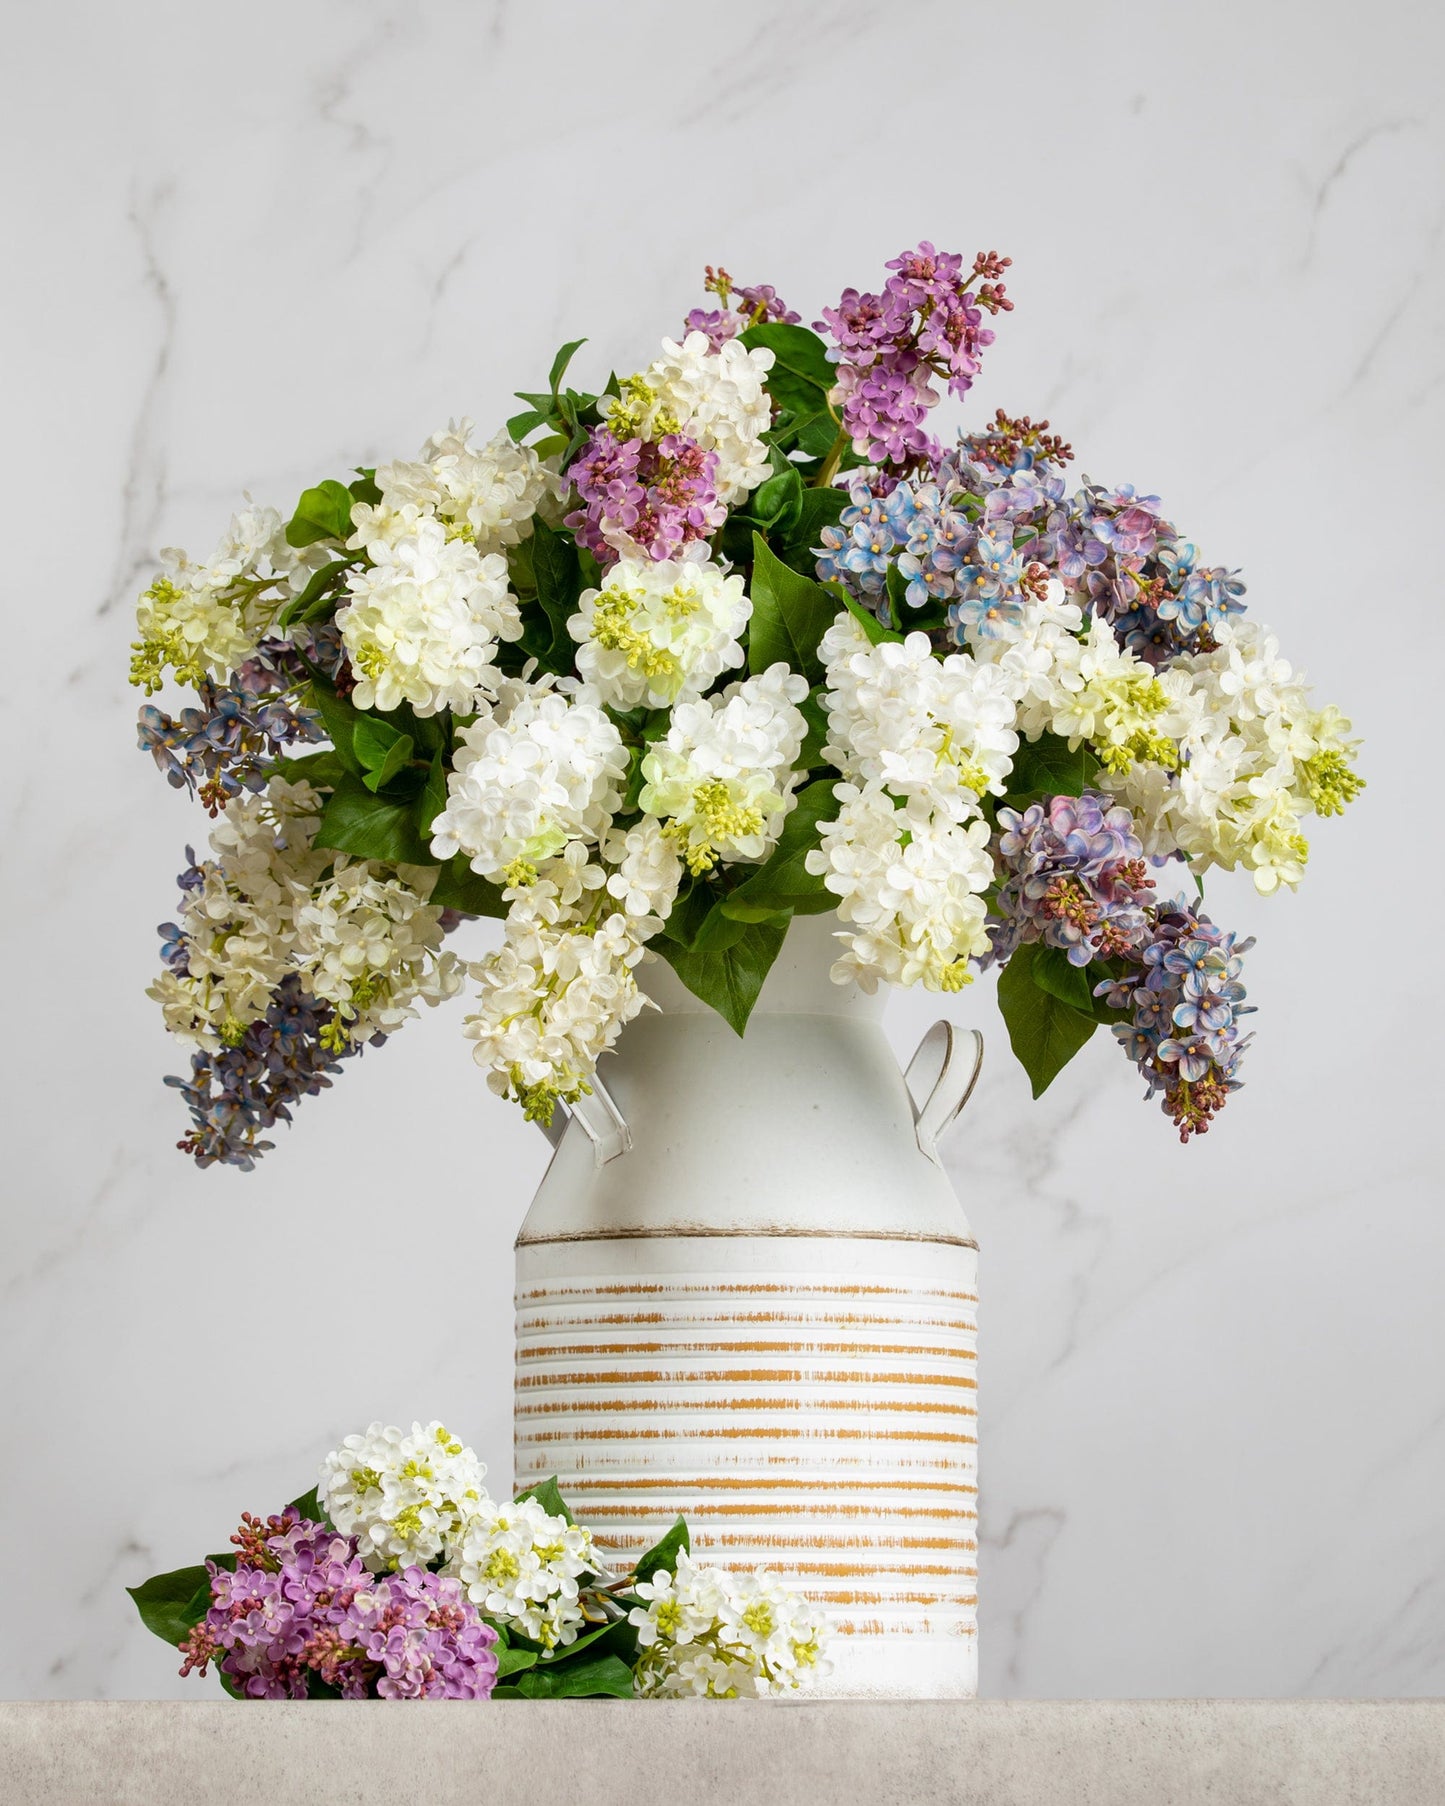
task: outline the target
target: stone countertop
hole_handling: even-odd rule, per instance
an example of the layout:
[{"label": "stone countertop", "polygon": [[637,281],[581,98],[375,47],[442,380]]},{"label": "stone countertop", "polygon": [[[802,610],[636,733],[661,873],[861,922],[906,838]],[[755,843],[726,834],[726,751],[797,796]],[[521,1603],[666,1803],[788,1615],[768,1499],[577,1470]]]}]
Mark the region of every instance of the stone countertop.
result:
[{"label": "stone countertop", "polygon": [[0,1704],[0,1800],[11,1806],[344,1806],[380,1800],[442,1806],[708,1806],[833,1806],[918,1806],[1438,1806],[1445,1801],[1445,1701],[785,1702],[730,1706],[693,1702],[627,1707],[608,1702],[520,1703],[495,1711],[444,1704],[264,1704],[242,1709],[230,1702],[52,1702]]}]

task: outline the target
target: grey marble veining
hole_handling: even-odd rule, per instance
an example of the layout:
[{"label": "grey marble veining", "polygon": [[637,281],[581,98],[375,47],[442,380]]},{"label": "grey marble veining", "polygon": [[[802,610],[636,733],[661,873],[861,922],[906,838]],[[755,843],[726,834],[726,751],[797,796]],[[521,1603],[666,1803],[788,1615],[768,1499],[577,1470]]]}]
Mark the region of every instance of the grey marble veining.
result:
[{"label": "grey marble veining", "polygon": [[[775,284],[807,316],[914,239],[1012,252],[1015,299],[970,406],[1049,412],[1091,475],[1157,491],[1210,558],[1243,566],[1253,608],[1366,736],[1367,793],[1343,823],[1323,824],[1302,894],[1263,902],[1243,882],[1211,881],[1210,907],[1259,941],[1247,975],[1259,1013],[1246,1088],[1205,1141],[1181,1151],[1114,1050],[1092,1044],[1038,1106],[1009,1056],[987,982],[948,1006],[991,1041],[985,1076],[947,1154],[983,1248],[983,1680],[993,1695],[1418,1695],[1445,1692],[1445,1219],[1438,1200],[1431,911],[1440,875],[1432,777],[1441,643],[1435,537],[1444,210],[1439,20],[1415,5],[1170,8],[934,5],[541,6],[258,0],[241,16],[159,0],[120,10],[90,0],[13,19],[4,82],[6,489],[3,912],[10,984],[0,1342],[5,1388],[0,1510],[9,1550],[0,1693],[18,1697],[197,1696],[135,1621],[122,1586],[223,1542],[241,1508],[268,1510],[303,1486],[330,1439],[373,1418],[444,1417],[508,1472],[511,1239],[546,1155],[542,1138],[487,1094],[450,1011],[427,1018],[310,1103],[257,1174],[197,1173],[171,1148],[184,1123],[159,1075],[179,1067],[143,994],[184,847],[206,824],[130,747],[136,696],[124,684],[131,600],[161,543],[207,547],[243,490],[286,506],[305,482],[414,447],[452,414],[498,423],[564,339],[590,333],[578,374],[636,367],[694,300],[705,261]],[[937,1000],[903,996],[890,1007],[899,1053],[910,1053]]]}]

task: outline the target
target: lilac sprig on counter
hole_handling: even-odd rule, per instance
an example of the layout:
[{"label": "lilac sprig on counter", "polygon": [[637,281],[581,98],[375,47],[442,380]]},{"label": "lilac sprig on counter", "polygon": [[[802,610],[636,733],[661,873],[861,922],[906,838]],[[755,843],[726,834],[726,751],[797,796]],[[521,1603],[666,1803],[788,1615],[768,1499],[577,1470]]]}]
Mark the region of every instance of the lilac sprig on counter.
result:
[{"label": "lilac sprig on counter", "polygon": [[1130,1020],[1116,1024],[1113,1031],[1146,1080],[1148,1097],[1162,1093],[1162,1106],[1186,1143],[1194,1133],[1203,1133],[1240,1082],[1236,1074],[1243,1051],[1252,1037],[1240,1035],[1239,1018],[1253,1011],[1240,978],[1243,956],[1255,943],[1222,930],[1182,898],[1148,911],[1148,938],[1131,956],[1130,969],[1097,985],[1094,992],[1113,1008],[1131,1010]]},{"label": "lilac sprig on counter", "polygon": [[232,1540],[238,1551],[234,1572],[208,1561],[212,1606],[180,1647],[185,1657],[181,1673],[204,1672],[213,1659],[236,1692],[253,1699],[307,1699],[316,1679],[347,1697],[485,1699],[497,1679],[496,1634],[469,1601],[459,1581],[413,1566],[400,1573],[373,1575],[364,1567],[356,1539],[301,1517],[294,1506],[264,1522],[247,1513]]}]

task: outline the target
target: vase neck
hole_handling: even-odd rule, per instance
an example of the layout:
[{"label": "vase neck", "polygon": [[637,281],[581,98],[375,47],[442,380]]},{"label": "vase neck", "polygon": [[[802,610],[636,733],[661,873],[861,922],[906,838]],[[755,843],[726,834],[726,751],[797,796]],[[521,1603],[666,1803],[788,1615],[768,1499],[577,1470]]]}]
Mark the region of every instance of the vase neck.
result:
[{"label": "vase neck", "polygon": [[[836,913],[794,918],[782,947],[765,980],[752,1014],[789,1015],[825,1015],[856,1019],[880,1019],[888,996],[885,986],[870,996],[854,983],[836,984],[829,973],[841,950],[835,936],[840,926]],[[688,990],[665,960],[654,955],[637,971],[641,988],[666,1015],[712,1014],[711,1007]]]}]

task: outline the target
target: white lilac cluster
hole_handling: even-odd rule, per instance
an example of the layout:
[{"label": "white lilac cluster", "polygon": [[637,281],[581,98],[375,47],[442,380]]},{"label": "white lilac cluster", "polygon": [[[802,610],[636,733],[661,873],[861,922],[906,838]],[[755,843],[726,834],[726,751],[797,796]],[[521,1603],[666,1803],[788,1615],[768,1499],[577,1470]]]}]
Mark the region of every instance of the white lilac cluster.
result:
[{"label": "white lilac cluster", "polygon": [[776,842],[802,774],[794,769],[808,728],[798,705],[808,694],[807,681],[779,662],[758,675],[728,686],[718,697],[680,702],[674,707],[666,735],[654,743],[642,760],[643,785],[639,800],[643,811],[665,822],[664,832],[675,841],[690,871],[696,874],[711,870],[719,859],[740,863],[760,862]]},{"label": "white lilac cluster", "polygon": [[463,1025],[494,1092],[518,1100],[529,1118],[548,1123],[557,1101],[571,1102],[587,1090],[597,1061],[646,1002],[633,974],[645,944],[667,918],[681,881],[681,861],[657,823],[645,820],[628,829],[610,828],[593,854],[578,841],[506,893],[510,903],[503,945],[470,969],[480,989],[476,1008]]},{"label": "white lilac cluster", "polygon": [[835,791],[840,813],[820,826],[820,846],[807,855],[807,866],[838,899],[843,954],[832,971],[835,979],[874,990],[880,981],[954,991],[970,981],[969,961],[987,949],[985,892],[994,880],[989,829],[978,808],[985,793],[1002,793],[1019,742],[1015,726],[1020,683],[1014,674],[961,652],[938,660],[925,634],[873,645],[852,615],[844,612],[824,636],[820,648],[827,667],[828,756],[845,776]]},{"label": "white lilac cluster", "polygon": [[555,687],[523,680],[502,680],[497,706],[462,731],[449,777],[447,805],[432,823],[432,851],[439,860],[465,853],[473,869],[485,877],[520,884],[528,883],[539,863],[553,858],[572,842],[596,843],[620,804],[628,763],[620,734],[592,690],[566,680]]},{"label": "white lilac cluster", "polygon": [[365,546],[370,563],[346,574],[347,599],[335,616],[357,682],[352,699],[358,708],[391,711],[405,701],[423,718],[449,708],[465,715],[496,693],[500,679],[494,662],[498,642],[519,639],[523,630],[517,603],[509,590],[506,560],[498,553],[481,554],[468,539],[450,538],[441,520],[422,516],[400,537],[371,539]]},{"label": "white lilac cluster", "polygon": [[584,590],[567,629],[578,645],[576,668],[605,704],[624,710],[643,705],[659,709],[671,705],[683,692],[704,693],[723,671],[742,665],[744,654],[738,639],[753,613],[741,575],[726,573],[703,557],[655,561],[627,556],[609,569],[602,587]]},{"label": "white lilac cluster", "polygon": [[506,551],[531,534],[534,517],[555,518],[560,500],[560,479],[532,448],[514,443],[504,429],[480,447],[472,442],[474,423],[465,418],[425,442],[418,461],[394,461],[378,468],[374,477],[382,495],[376,504],[358,504],[353,510],[353,547],[369,547],[376,542],[394,543],[411,536],[421,518],[436,517],[449,538],[465,537],[483,555]]},{"label": "white lilac cluster", "polygon": [[166,963],[147,994],[160,1004],[167,1029],[185,1042],[211,1051],[240,1042],[247,1025],[265,1013],[281,980],[296,967],[297,913],[332,856],[314,851],[311,843],[320,818],[321,799],[311,785],[272,778],[264,792],[231,799],[211,830],[211,857],[192,868],[183,881],[182,903]]},{"label": "white lilac cluster", "polygon": [[414,1422],[410,1433],[375,1422],[363,1433],[350,1436],[323,1461],[317,1496],[337,1531],[357,1538],[360,1555],[373,1573],[427,1565],[447,1553],[472,1515],[490,1505],[482,1483],[486,1471],[473,1452],[436,1421],[424,1426]]},{"label": "white lilac cluster", "polygon": [[463,972],[454,955],[441,951],[441,912],[425,900],[435,878],[434,869],[403,868],[397,873],[313,847],[322,801],[311,786],[272,777],[264,792],[231,800],[211,832],[211,856],[185,876],[179,922],[171,927],[165,966],[147,993],[161,1005],[167,1028],[183,1040],[211,1052],[240,1044],[249,1025],[264,1016],[284,978],[296,973],[309,995],[332,1006],[335,1016],[323,1033],[333,1053],[355,1040],[391,1032],[415,1012],[415,1003],[435,1004],[459,989]]},{"label": "white lilac cluster", "polygon": [[1195,870],[1247,868],[1261,893],[1299,884],[1309,852],[1302,824],[1309,814],[1340,812],[1361,788],[1351,766],[1357,746],[1346,718],[1335,707],[1314,708],[1307,685],[1280,655],[1276,637],[1248,617],[1232,617],[1212,627],[1213,649],[1186,654],[1157,672],[1120,642],[1112,625],[1095,615],[1085,630],[1079,608],[1058,598],[1051,584],[1049,597],[1025,607],[1021,622],[977,646],[977,656],[994,664],[1017,695],[1017,727],[1030,738],[1047,729],[1075,746],[1086,743],[1104,765],[1100,782],[1129,806],[1146,854],[1163,857],[1179,851]]},{"label": "white lilac cluster", "polygon": [[297,553],[286,543],[284,520],[274,508],[250,506],[235,515],[210,559],[196,563],[178,548],[165,548],[160,555],[162,573],[139,598],[136,619],[141,638],[133,645],[132,680],[151,694],[163,687],[167,670],[182,684],[198,686],[207,679],[221,681],[253,655],[261,638],[292,589],[305,583],[315,557]]},{"label": "white lilac cluster", "polygon": [[533,1497],[502,1504],[485,1498],[451,1541],[446,1572],[459,1580],[471,1601],[484,1613],[507,1620],[548,1651],[573,1644],[586,1621],[579,1599],[579,1580],[597,1571],[599,1563],[590,1532],[563,1516],[551,1514]]},{"label": "white lilac cluster", "polygon": [[391,1033],[416,1014],[418,1001],[432,1006],[457,993],[463,981],[463,967],[454,954],[440,950],[443,934],[439,912],[425,901],[436,875],[430,868],[401,867],[400,876],[388,877],[371,864],[338,858],[331,879],[313,890],[296,914],[296,956],[312,996],[332,1006],[336,1019],[330,1039],[338,1045]]},{"label": "white lilac cluster", "polygon": [[1165,674],[1164,683],[1183,678],[1190,687],[1176,711],[1184,719],[1168,725],[1177,742],[1173,756],[1162,763],[1139,762],[1106,781],[1130,807],[1147,852],[1179,849],[1196,869],[1246,867],[1261,893],[1299,884],[1309,852],[1302,822],[1308,814],[1338,814],[1361,788],[1352,766],[1356,746],[1348,721],[1335,707],[1314,708],[1307,686],[1279,654],[1278,640],[1263,627],[1245,618],[1224,623],[1215,633],[1215,650],[1191,654]]},{"label": "white lilac cluster", "polygon": [[645,1603],[629,1611],[640,1645],[634,1685],[643,1697],[753,1698],[781,1694],[803,1688],[832,1671],[823,1651],[829,1634],[824,1616],[765,1569],[739,1574],[697,1564],[686,1551],[679,1553],[675,1575],[660,1569],[650,1581],[636,1582],[631,1590]]},{"label": "white lilac cluster", "polygon": [[615,438],[656,441],[677,433],[716,456],[714,484],[718,501],[730,508],[765,480],[770,470],[768,448],[762,438],[771,425],[771,404],[764,382],[775,355],[763,348],[749,350],[734,339],[714,350],[704,332],[688,332],[681,342],[664,338],[660,356],[642,373],[625,381],[607,419]]}]

